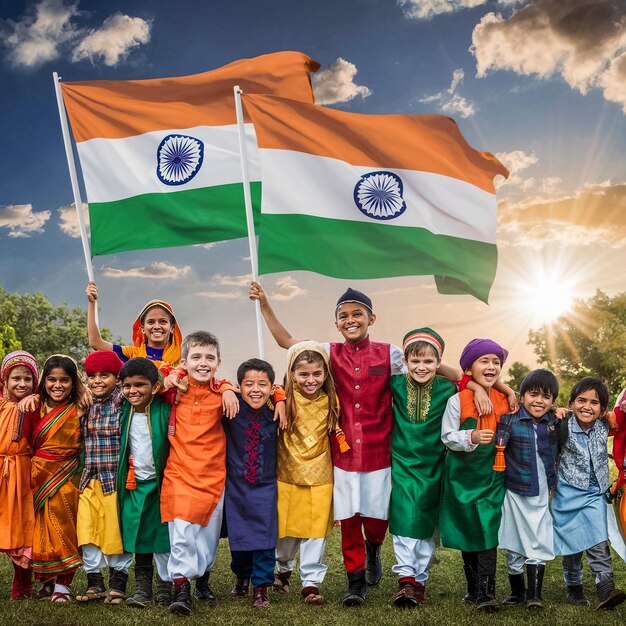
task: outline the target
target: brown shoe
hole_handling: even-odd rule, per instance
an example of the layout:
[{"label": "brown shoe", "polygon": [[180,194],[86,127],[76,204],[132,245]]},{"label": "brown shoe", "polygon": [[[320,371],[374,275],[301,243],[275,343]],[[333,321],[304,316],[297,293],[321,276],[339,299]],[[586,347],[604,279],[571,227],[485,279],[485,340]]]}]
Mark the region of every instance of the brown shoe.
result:
[{"label": "brown shoe", "polygon": [[309,604],[319,605],[324,603],[324,598],[319,592],[319,588],[315,586],[309,586],[302,588],[301,593],[304,603]]},{"label": "brown shoe", "polygon": [[55,584],[53,580],[44,581],[35,596],[35,600],[46,600],[50,598],[54,592],[54,588]]},{"label": "brown shoe", "polygon": [[402,584],[393,599],[393,604],[399,608],[415,608],[424,601],[424,592],[425,588],[423,584],[417,582],[411,583],[406,582]]},{"label": "brown shoe", "polygon": [[280,593],[289,593],[290,588],[289,583],[291,572],[279,573],[281,572],[275,572],[275,577],[273,585],[273,591]]},{"label": "brown shoe", "polygon": [[268,593],[269,586],[262,586],[258,587],[253,587],[253,597],[252,608],[264,608],[269,607],[270,603]]},{"label": "brown shoe", "polygon": [[242,598],[247,596],[249,591],[249,579],[243,579],[237,578],[233,587],[230,593],[232,599]]}]

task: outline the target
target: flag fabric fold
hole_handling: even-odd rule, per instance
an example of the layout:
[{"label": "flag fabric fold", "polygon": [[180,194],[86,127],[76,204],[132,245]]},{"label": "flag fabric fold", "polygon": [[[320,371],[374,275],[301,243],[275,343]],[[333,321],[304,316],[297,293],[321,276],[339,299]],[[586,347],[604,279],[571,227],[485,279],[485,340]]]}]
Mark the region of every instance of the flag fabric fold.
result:
[{"label": "flag fabric fold", "polygon": [[[320,68],[317,63],[300,52],[280,52],[237,61],[218,69],[190,76],[141,80],[61,82],[63,98],[76,143],[89,205],[92,255],[98,255],[130,250],[205,243],[247,236],[233,86],[238,84],[244,92],[278,94],[292,99],[313,102],[310,74]],[[251,122],[245,123],[253,206],[258,212],[261,186],[255,134]]]},{"label": "flag fabric fold", "polygon": [[468,293],[486,302],[496,272],[496,200],[493,179],[497,173],[507,177],[508,171],[493,155],[473,149],[465,140],[455,122],[450,117],[431,115],[369,115],[348,113],[272,95],[243,94],[243,103],[255,127],[263,182],[259,233],[259,273],[307,270],[334,277],[356,279],[433,274],[441,293]]}]

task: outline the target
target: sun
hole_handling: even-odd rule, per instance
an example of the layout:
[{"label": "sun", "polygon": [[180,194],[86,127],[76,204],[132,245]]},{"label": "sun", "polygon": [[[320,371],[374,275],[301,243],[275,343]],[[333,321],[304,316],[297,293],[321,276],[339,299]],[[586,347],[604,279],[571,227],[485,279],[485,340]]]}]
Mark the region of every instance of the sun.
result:
[{"label": "sun", "polygon": [[522,291],[519,295],[532,318],[531,326],[541,326],[552,323],[559,317],[565,314],[570,310],[576,295],[576,288],[575,279],[569,277],[559,268],[548,268],[540,266],[527,267],[527,272],[518,287]]}]

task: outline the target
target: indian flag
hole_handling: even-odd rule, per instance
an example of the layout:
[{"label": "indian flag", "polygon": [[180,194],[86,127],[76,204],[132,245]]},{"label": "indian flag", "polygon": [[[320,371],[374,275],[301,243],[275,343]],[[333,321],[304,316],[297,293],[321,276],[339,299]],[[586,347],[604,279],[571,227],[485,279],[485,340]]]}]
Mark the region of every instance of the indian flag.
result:
[{"label": "indian flag", "polygon": [[426,115],[367,115],[344,112],[274,96],[244,94],[243,103],[256,129],[263,182],[261,218],[259,233],[259,273],[305,269],[333,277],[357,279],[394,276],[434,274],[441,293],[469,293],[486,302],[496,272],[496,200],[493,179],[496,174],[507,176],[509,172],[493,155],[473,149],[464,139],[454,121],[449,117]]},{"label": "indian flag", "polygon": [[[129,250],[205,243],[247,236],[233,86],[238,84],[245,93],[268,93],[313,103],[310,73],[320,66],[301,52],[280,52],[235,62],[215,70],[190,76],[144,80],[71,82],[61,83],[63,97],[76,143],[89,205],[92,255],[100,255]],[[253,206],[259,209],[261,188],[256,138],[252,124],[247,121],[246,128]]]}]

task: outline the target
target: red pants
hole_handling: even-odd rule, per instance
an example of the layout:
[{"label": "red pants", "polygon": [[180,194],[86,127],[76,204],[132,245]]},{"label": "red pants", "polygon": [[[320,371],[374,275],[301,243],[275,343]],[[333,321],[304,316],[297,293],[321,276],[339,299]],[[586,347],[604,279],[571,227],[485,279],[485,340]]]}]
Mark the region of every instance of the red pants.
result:
[{"label": "red pants", "polygon": [[346,571],[351,573],[365,570],[365,539],[372,544],[382,544],[388,527],[388,520],[364,517],[357,514],[350,518],[341,520],[341,529],[342,551]]}]

